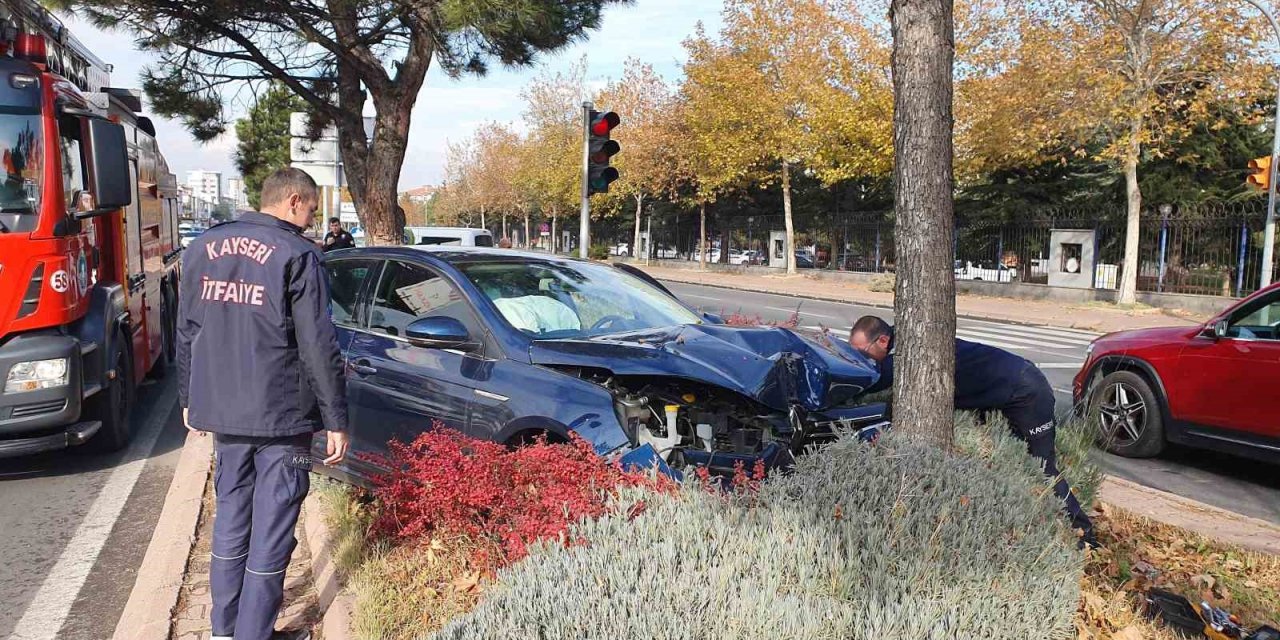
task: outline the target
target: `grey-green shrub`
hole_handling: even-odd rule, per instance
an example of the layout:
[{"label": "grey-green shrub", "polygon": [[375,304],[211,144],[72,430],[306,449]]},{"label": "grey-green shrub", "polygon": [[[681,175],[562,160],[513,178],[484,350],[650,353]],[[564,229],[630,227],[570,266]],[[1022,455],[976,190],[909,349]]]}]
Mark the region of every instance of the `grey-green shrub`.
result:
[{"label": "grey-green shrub", "polygon": [[434,637],[441,639],[585,638],[828,639],[919,640],[1065,638],[1071,634],[1082,561],[1051,489],[1021,442],[992,428],[976,429],[971,422],[957,433],[960,455],[946,454],[901,434],[888,434],[875,447],[844,439],[802,459],[795,473],[767,481],[756,496],[722,497],[689,486],[673,497],[626,491],[618,498],[622,513],[639,500],[648,507],[631,521],[620,515],[581,525],[577,530],[586,544],[569,548],[548,545],[504,573],[474,611],[454,621]]},{"label": "grey-green shrub", "polygon": [[896,283],[896,276],[891,273],[881,273],[873,276],[868,280],[868,290],[873,292],[892,293],[895,291]]}]

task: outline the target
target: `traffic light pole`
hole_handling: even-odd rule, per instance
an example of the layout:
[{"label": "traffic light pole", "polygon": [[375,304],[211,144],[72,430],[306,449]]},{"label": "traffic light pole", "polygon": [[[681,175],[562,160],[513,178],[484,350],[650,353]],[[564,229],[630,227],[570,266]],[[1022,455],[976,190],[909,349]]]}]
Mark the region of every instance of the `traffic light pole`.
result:
[{"label": "traffic light pole", "polygon": [[[1268,189],[1268,201],[1263,244],[1263,260],[1259,288],[1263,288],[1272,283],[1274,257],[1277,166],[1277,159],[1280,155],[1280,79],[1277,79],[1277,97],[1275,127],[1271,157],[1270,178]],[[1268,21],[1276,37],[1278,47],[1280,47],[1280,26],[1267,8],[1257,0],[1244,0],[1259,10]]]},{"label": "traffic light pole", "polygon": [[587,101],[582,104],[583,112],[583,124],[582,128],[583,136],[583,144],[581,190],[579,254],[580,258],[585,260],[589,257],[590,221],[589,189],[590,135],[592,102]]}]

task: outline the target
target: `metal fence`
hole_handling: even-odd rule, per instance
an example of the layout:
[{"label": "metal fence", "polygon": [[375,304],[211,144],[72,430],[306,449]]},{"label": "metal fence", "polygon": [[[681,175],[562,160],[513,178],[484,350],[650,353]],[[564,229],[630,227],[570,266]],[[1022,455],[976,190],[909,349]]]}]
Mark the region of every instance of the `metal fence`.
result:
[{"label": "metal fence", "polygon": [[[1257,203],[1217,204],[1157,207],[1142,213],[1139,232],[1138,289],[1142,291],[1242,297],[1257,289],[1261,272],[1264,207]],[[1047,284],[1049,279],[1052,230],[1093,230],[1095,263],[1094,287],[1116,289],[1123,273],[1126,217],[1123,207],[1109,210],[1042,209],[1024,212],[1014,221],[1001,224],[958,221],[953,246],[957,278]],[[797,263],[800,268],[876,273],[895,271],[893,212],[860,212],[795,220]],[[735,264],[768,264],[771,233],[785,229],[782,215],[744,216],[722,215],[707,218],[708,261]],[[651,236],[651,258],[698,260],[699,221],[697,215],[647,216],[642,225]],[[610,246],[613,254],[629,254],[634,226],[626,222],[595,226],[596,238]]]}]

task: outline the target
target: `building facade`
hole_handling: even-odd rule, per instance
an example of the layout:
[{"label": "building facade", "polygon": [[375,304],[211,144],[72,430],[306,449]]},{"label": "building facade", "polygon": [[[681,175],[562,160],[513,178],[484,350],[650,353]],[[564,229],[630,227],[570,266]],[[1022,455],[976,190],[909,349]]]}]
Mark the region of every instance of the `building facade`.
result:
[{"label": "building facade", "polygon": [[245,184],[242,178],[238,177],[229,177],[226,181],[226,197],[230,198],[233,202],[232,209],[249,209],[249,204]]}]

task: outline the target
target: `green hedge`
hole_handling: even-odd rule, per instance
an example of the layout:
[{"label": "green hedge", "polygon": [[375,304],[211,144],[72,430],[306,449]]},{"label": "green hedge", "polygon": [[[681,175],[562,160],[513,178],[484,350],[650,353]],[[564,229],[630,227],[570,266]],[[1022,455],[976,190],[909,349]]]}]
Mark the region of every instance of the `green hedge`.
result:
[{"label": "green hedge", "polygon": [[689,486],[673,497],[627,491],[620,513],[636,514],[635,502],[646,506],[636,517],[614,516],[578,527],[585,544],[568,548],[547,546],[502,574],[474,611],[453,621],[434,637],[441,639],[612,638],[800,639],[863,638],[880,640],[1065,638],[1071,636],[1083,560],[1047,482],[1020,442],[1001,432],[1002,423],[979,428],[965,415],[957,419],[957,454],[946,454],[899,433],[888,434],[874,447],[845,439],[802,459],[795,473],[767,481],[755,495],[723,497]]}]

